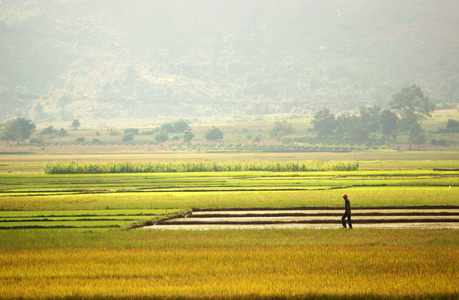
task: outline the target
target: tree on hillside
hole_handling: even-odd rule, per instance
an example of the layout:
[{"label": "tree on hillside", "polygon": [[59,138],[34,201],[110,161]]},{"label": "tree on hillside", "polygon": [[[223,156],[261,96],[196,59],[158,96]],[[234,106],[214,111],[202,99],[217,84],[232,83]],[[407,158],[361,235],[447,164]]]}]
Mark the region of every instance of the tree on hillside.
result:
[{"label": "tree on hillside", "polygon": [[211,140],[218,140],[223,139],[223,132],[219,129],[214,126],[206,132],[205,137],[206,139],[210,141]]},{"label": "tree on hillside", "polygon": [[168,140],[169,140],[168,132],[163,130],[156,134],[154,138],[157,143],[162,143],[167,141]]},{"label": "tree on hillside", "polygon": [[286,120],[282,120],[284,121],[276,121],[273,128],[270,133],[271,136],[275,138],[280,138],[286,135],[288,135],[294,133],[294,131],[293,127],[289,124],[288,124]]},{"label": "tree on hillside", "polygon": [[176,132],[174,126],[171,122],[167,122],[167,123],[162,124],[160,128],[161,131],[169,133],[174,133]]},{"label": "tree on hillside", "polygon": [[45,150],[45,137],[44,139],[43,135],[38,135],[38,136],[31,139],[30,142],[31,143],[36,144],[42,147],[42,150]]},{"label": "tree on hillside", "polygon": [[386,137],[386,142],[388,147],[389,146],[390,140],[390,136],[392,136],[396,134],[397,127],[398,121],[398,117],[392,111],[388,110],[383,110],[380,115],[379,122],[380,120],[380,130],[382,134]]},{"label": "tree on hillside", "polygon": [[359,108],[360,116],[360,124],[362,127],[366,129],[370,132],[376,132],[378,131],[380,127],[379,118],[381,111],[381,107],[376,105],[375,106],[369,107],[362,106]]},{"label": "tree on hillside", "polygon": [[356,143],[360,145],[367,141],[369,133],[368,129],[367,129],[364,127],[357,125],[351,126],[349,130],[351,139],[354,143]]},{"label": "tree on hillside", "polygon": [[122,137],[122,142],[130,142],[134,140],[134,134],[131,132],[125,132]]},{"label": "tree on hillside", "polygon": [[449,119],[447,120],[446,131],[449,132],[459,132],[459,121],[453,120],[454,119]]},{"label": "tree on hillside", "polygon": [[136,128],[128,128],[124,129],[124,134],[128,134],[131,133],[133,135],[137,135],[139,134],[139,130]]},{"label": "tree on hillside", "polygon": [[351,115],[346,112],[342,112],[336,119],[336,125],[335,134],[338,139],[342,139],[346,136],[352,135],[351,134],[351,128],[356,125],[360,123],[359,118],[355,115]]},{"label": "tree on hillside", "polygon": [[331,114],[329,109],[328,108],[324,108],[321,110],[316,112],[312,120],[313,126],[314,131],[316,132],[319,138],[321,137],[333,135],[337,125],[334,114]]},{"label": "tree on hillside", "polygon": [[390,104],[393,109],[398,112],[403,128],[409,131],[409,150],[411,150],[413,141],[414,134],[418,127],[427,117],[431,117],[431,113],[434,109],[435,106],[427,96],[426,97],[419,86],[415,85],[408,87],[403,87],[399,93],[393,95]]},{"label": "tree on hillside", "polygon": [[17,118],[9,120],[2,126],[0,139],[7,141],[7,144],[9,144],[9,141],[16,141],[18,142],[30,138],[31,134],[35,131],[36,126],[29,120],[22,118]]},{"label": "tree on hillside", "polygon": [[184,120],[181,119],[173,123],[173,126],[176,132],[179,133],[184,133],[189,127],[189,123]]},{"label": "tree on hillside", "polygon": [[58,130],[54,128],[55,127],[51,125],[49,126],[43,130],[42,130],[41,134],[49,135],[54,134],[58,132]]},{"label": "tree on hillside", "polygon": [[57,135],[63,137],[68,135],[68,132],[63,128],[61,128],[57,133]]},{"label": "tree on hillside", "polygon": [[190,131],[185,131],[184,137],[183,140],[186,144],[187,142],[187,151],[189,151],[189,146],[190,148],[191,141],[194,137],[194,134]]},{"label": "tree on hillside", "polygon": [[421,128],[420,124],[416,124],[414,127],[412,134],[413,143],[414,143],[418,145],[418,148],[421,144],[425,144],[427,140],[425,133],[425,130]]},{"label": "tree on hillside", "polygon": [[19,140],[19,130],[17,130],[16,126],[18,125],[13,123],[13,120],[10,120],[3,124],[2,123],[0,135],[0,139],[7,142],[8,146],[9,145],[9,141]]},{"label": "tree on hillside", "polygon": [[73,129],[76,130],[80,127],[80,123],[79,120],[76,119],[72,121],[71,127],[75,128]]}]

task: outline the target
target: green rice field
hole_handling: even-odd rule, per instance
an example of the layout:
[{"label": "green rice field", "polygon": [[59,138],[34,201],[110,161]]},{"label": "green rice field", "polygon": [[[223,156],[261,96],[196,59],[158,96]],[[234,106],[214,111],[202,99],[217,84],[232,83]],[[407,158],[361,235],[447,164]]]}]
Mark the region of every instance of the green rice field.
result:
[{"label": "green rice field", "polygon": [[24,229],[28,228],[35,229],[41,228],[45,229],[58,228],[126,228],[139,225],[148,221],[152,222],[163,216],[167,216],[170,214],[175,214],[180,210],[174,209],[167,210],[163,209],[148,210],[150,209],[140,210],[78,210],[56,211],[4,211],[0,213],[0,229]]}]

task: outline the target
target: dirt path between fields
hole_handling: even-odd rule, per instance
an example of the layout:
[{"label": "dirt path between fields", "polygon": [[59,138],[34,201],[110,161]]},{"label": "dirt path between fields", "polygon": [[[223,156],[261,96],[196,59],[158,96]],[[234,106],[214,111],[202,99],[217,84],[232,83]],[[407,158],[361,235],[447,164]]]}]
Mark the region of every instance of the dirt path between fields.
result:
[{"label": "dirt path between fields", "polygon": [[[341,228],[341,217],[343,213],[343,208],[328,208],[266,209],[230,209],[196,210],[186,217],[166,220],[152,226],[142,227],[146,229],[171,229],[176,230],[180,229],[197,230],[220,229],[261,229],[270,228],[274,229],[291,228]],[[459,206],[451,206],[447,207],[388,207],[366,208],[353,208],[352,213],[352,221],[354,228],[446,228],[459,229]]]}]

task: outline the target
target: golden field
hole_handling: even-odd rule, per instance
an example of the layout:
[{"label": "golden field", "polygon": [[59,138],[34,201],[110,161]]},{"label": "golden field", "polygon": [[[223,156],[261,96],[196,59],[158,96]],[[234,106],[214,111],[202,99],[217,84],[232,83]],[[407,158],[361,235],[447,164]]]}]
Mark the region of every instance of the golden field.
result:
[{"label": "golden field", "polygon": [[89,248],[80,249],[13,250],[1,251],[0,262],[0,295],[4,298],[165,298],[288,298],[319,297],[332,298],[336,297],[363,298],[459,298],[459,249],[447,247],[377,246],[342,246],[258,246],[236,247],[181,247],[159,248],[121,249]]}]

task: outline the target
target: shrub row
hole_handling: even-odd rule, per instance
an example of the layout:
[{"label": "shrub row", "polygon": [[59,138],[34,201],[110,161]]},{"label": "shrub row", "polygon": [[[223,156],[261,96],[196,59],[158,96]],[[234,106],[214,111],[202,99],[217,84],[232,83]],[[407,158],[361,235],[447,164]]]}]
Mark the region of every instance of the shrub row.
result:
[{"label": "shrub row", "polygon": [[[188,148],[193,151],[232,151],[269,152],[350,152],[356,150],[361,150],[370,149],[369,147],[363,146],[358,147],[356,146],[335,146],[313,145],[299,145],[295,144],[271,145],[258,145],[254,144],[248,145],[240,144],[225,144],[193,144]],[[169,145],[168,149],[171,151],[187,151],[188,147],[185,143],[175,143]]]},{"label": "shrub row", "polygon": [[352,171],[358,169],[358,162],[350,161],[333,161],[329,162],[319,161],[304,161],[274,162],[256,162],[237,162],[227,163],[205,162],[170,162],[166,163],[150,162],[121,162],[99,163],[82,163],[76,162],[60,163],[49,163],[44,166],[44,172],[47,174],[85,174],[108,173],[150,173],[173,172],[214,172],[237,171],[270,171],[274,172],[309,171]]}]

